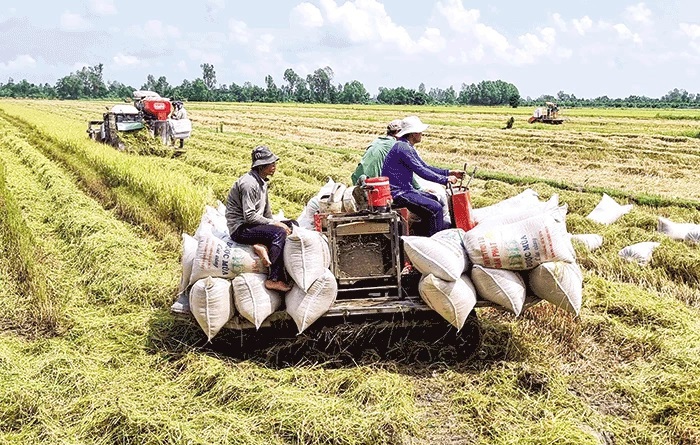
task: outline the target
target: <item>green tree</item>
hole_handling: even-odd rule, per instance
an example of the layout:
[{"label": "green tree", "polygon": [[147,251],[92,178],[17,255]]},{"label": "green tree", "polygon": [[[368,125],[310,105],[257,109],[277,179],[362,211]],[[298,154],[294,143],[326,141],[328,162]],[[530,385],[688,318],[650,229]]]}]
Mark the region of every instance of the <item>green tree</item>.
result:
[{"label": "green tree", "polygon": [[323,103],[332,103],[335,96],[334,88],[331,82],[334,74],[332,68],[328,67],[317,69],[314,73],[307,76],[307,81],[311,95],[312,102]]},{"label": "green tree", "polygon": [[199,66],[202,68],[203,73],[202,77],[204,84],[208,90],[213,90],[216,86],[217,82],[215,70],[213,65],[206,63],[204,63]]},{"label": "green tree", "polygon": [[356,80],[354,80],[345,84],[339,94],[339,102],[346,104],[361,104],[368,103],[370,96],[362,83]]},{"label": "green tree", "polygon": [[276,85],[271,75],[267,75],[265,78],[266,87],[265,94],[265,102],[278,102],[282,101],[282,93],[280,89]]}]

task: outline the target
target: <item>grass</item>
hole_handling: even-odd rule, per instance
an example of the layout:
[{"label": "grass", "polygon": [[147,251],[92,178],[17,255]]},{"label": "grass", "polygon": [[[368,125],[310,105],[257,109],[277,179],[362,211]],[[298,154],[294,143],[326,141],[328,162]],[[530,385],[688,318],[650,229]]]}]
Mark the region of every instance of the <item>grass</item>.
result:
[{"label": "grass", "polygon": [[[510,133],[499,130],[509,113],[526,118],[531,110],[490,108],[428,108],[313,106],[254,104],[189,104],[195,128],[186,154],[176,159],[122,153],[86,139],[85,124],[104,104],[92,102],[0,101],[0,151],[4,168],[0,177],[0,231],[4,256],[0,260],[0,303],[9,310],[4,317],[14,322],[0,333],[0,443],[278,444],[579,443],[692,444],[700,442],[700,255],[699,246],[671,240],[656,232],[656,217],[699,223],[697,206],[700,190],[692,179],[697,166],[698,139],[679,136],[694,119],[664,119],[695,112],[686,110],[564,110],[572,119],[559,128],[518,125]],[[369,364],[339,365],[315,361],[315,355],[302,355],[296,366],[279,366],[272,348],[263,347],[246,359],[236,358],[235,349],[251,345],[231,331],[221,334],[223,346],[205,345],[198,327],[171,317],[168,311],[178,282],[180,231],[194,231],[204,206],[224,199],[232,181],[248,168],[250,148],[265,142],[283,159],[272,183],[273,207],[293,216],[329,176],[343,182],[354,168],[362,149],[389,119],[415,113],[432,125],[419,149],[431,162],[451,167],[467,161],[480,167],[471,189],[474,206],[489,205],[530,187],[546,200],[556,192],[569,207],[567,222],[570,233],[600,233],[604,238],[603,247],[591,253],[577,245],[577,258],[585,273],[582,315],[576,319],[541,302],[518,317],[490,308],[479,309],[484,339],[476,357],[468,362],[402,362],[369,356]],[[585,218],[604,193],[635,208],[613,225],[603,226]],[[34,335],[18,326],[52,326],[34,315],[41,299],[28,299],[29,279],[36,281],[34,293],[43,288],[58,321],[51,335]],[[620,248],[638,241],[661,241],[649,266],[642,267],[618,258]],[[443,343],[432,346],[437,358]]]}]

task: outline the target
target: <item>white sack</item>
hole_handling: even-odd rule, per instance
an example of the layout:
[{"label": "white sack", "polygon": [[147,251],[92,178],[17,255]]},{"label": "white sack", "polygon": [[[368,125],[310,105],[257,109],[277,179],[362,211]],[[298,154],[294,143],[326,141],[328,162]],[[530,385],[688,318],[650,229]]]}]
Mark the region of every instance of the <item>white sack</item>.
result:
[{"label": "white sack", "polygon": [[501,201],[489,206],[478,208],[473,208],[471,214],[477,224],[483,220],[492,216],[500,214],[504,212],[516,210],[525,209],[532,205],[537,205],[540,201],[537,193],[533,190],[528,188],[519,194]]},{"label": "white sack", "polygon": [[314,281],[323,276],[330,265],[330,253],[328,244],[321,233],[316,231],[294,226],[292,234],[288,235],[283,252],[283,256],[285,268],[289,275],[302,290],[307,291]]},{"label": "white sack", "polygon": [[647,265],[651,259],[654,249],[661,244],[658,242],[642,242],[627,246],[619,251],[619,255],[623,258],[629,261],[636,262],[643,266]]},{"label": "white sack", "polygon": [[528,282],[534,294],[538,297],[577,316],[580,311],[582,303],[583,283],[583,276],[580,268],[577,263],[554,262],[548,262],[540,265],[528,273]]},{"label": "white sack", "polygon": [[241,316],[252,323],[258,329],[266,318],[278,309],[281,304],[281,297],[277,292],[267,289],[264,284],[267,279],[267,275],[254,273],[243,273],[232,280],[234,300],[235,306]]},{"label": "white sack", "polygon": [[169,125],[170,137],[177,139],[185,139],[190,137],[192,129],[192,125],[190,119],[168,119],[167,121]]},{"label": "white sack", "polygon": [[576,241],[584,245],[589,251],[593,251],[597,249],[602,245],[603,241],[603,237],[598,234],[574,234],[576,235],[571,235],[571,239]]},{"label": "white sack", "polygon": [[627,213],[630,212],[633,206],[632,204],[622,205],[619,204],[609,196],[604,193],[599,203],[586,217],[587,218],[596,222],[607,225],[611,224],[618,220],[622,216]]},{"label": "white sack", "polygon": [[219,214],[225,217],[226,211],[226,206],[222,201],[218,200],[216,201],[216,205],[215,207]]},{"label": "white sack", "polygon": [[321,213],[342,213],[343,209],[343,196],[347,186],[341,183],[335,183],[333,188],[330,193],[319,196],[319,205]]},{"label": "white sack", "polygon": [[326,270],[323,276],[317,279],[309,288],[305,293],[300,287],[295,284],[291,290],[285,296],[286,311],[293,319],[298,329],[298,333],[301,333],[319,318],[326,313],[336,300],[338,288],[335,277],[330,270]]},{"label": "white sack", "polygon": [[480,224],[487,225],[491,225],[508,224],[518,222],[528,218],[559,209],[560,213],[565,217],[568,210],[568,206],[559,206],[559,194],[553,194],[548,201],[544,201],[528,202],[527,206],[521,207],[505,207],[498,213],[493,214],[479,221]]},{"label": "white sack", "polygon": [[335,185],[333,179],[329,177],[327,183],[323,185],[317,194],[308,201],[304,209],[296,219],[300,227],[312,230],[314,229],[314,215],[320,211],[320,197],[328,195],[332,192]]},{"label": "white sack", "polygon": [[685,241],[695,244],[699,244],[700,242],[700,229],[696,230],[692,230],[687,233],[685,237]]},{"label": "white sack", "polygon": [[488,268],[478,265],[474,265],[471,271],[471,278],[479,296],[483,299],[495,303],[518,316],[522,311],[526,296],[526,286],[524,281],[518,272],[502,269],[496,269]]},{"label": "white sack", "polygon": [[234,314],[235,310],[232,301],[230,280],[221,278],[207,277],[194,283],[190,291],[189,302],[191,312],[206,335],[209,341],[215,336]]},{"label": "white sack", "polygon": [[190,278],[196,253],[197,252],[198,242],[195,238],[183,232],[182,235],[182,248],[181,267],[182,273],[180,283],[178,289],[178,294],[184,293],[190,282]]},{"label": "white sack", "polygon": [[451,226],[451,216],[450,216],[447,193],[445,186],[440,184],[428,181],[415,174],[412,176],[420,188],[420,189],[429,193],[437,197],[438,200],[442,206],[443,212],[443,219],[447,226]]},{"label": "white sack", "polygon": [[689,233],[692,232],[696,232],[700,231],[700,225],[689,223],[680,223],[674,222],[669,219],[662,217],[658,217],[657,231],[665,234],[675,240],[686,240]]},{"label": "white sack", "polygon": [[194,237],[198,239],[210,234],[222,239],[229,236],[229,232],[225,215],[225,210],[223,214],[216,208],[212,206],[206,205],[205,210],[200,220],[200,224],[195,232]]},{"label": "white sack", "polygon": [[466,274],[462,275],[457,281],[446,281],[438,278],[431,274],[423,276],[419,283],[419,292],[421,297],[430,308],[434,310],[459,330],[463,327],[467,317],[476,304],[476,290]]},{"label": "white sack", "polygon": [[558,209],[514,223],[492,226],[485,224],[480,224],[465,234],[464,238],[466,251],[472,263],[491,268],[514,270],[527,270],[549,261],[558,261],[575,262],[575,255],[571,240],[566,230],[565,222]]},{"label": "white sack", "polygon": [[314,195],[307,203],[304,209],[296,219],[299,227],[310,230],[314,230],[314,215],[319,213],[320,209],[319,198]]},{"label": "white sack", "polygon": [[402,236],[405,252],[412,264],[423,274],[432,274],[441,279],[449,281],[457,281],[467,267],[467,256],[463,246],[464,229],[445,229],[429,237],[415,236]]},{"label": "white sack", "polygon": [[192,271],[189,282],[191,284],[197,280],[208,276],[226,278],[231,279],[242,273],[267,273],[267,269],[253,250],[252,246],[237,243],[229,238],[222,239],[209,235],[201,238],[198,242],[197,250],[192,265]]}]

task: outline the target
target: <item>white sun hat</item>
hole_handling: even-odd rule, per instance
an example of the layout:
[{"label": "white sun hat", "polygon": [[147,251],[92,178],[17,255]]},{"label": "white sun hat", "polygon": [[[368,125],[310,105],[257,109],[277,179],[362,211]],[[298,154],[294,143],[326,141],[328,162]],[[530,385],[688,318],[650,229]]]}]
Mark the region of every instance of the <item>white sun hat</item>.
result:
[{"label": "white sun hat", "polygon": [[402,120],[401,130],[397,133],[396,137],[401,137],[407,134],[414,133],[421,133],[427,129],[429,125],[424,123],[416,116],[408,116]]}]

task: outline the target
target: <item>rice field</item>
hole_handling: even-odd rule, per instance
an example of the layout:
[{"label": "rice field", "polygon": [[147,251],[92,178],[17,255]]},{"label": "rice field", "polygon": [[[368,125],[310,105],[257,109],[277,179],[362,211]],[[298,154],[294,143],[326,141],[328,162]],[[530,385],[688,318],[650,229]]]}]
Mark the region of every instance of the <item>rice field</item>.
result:
[{"label": "rice field", "polygon": [[[0,317],[0,443],[271,444],[696,444],[700,436],[700,246],[670,239],[656,230],[658,216],[700,225],[700,110],[563,109],[564,125],[527,124],[531,109],[471,107],[421,107],[270,104],[187,103],[194,129],[185,155],[175,158],[124,153],[87,139],[87,120],[99,119],[110,102],[2,100],[0,104],[0,301],[5,309]],[[328,177],[346,183],[365,148],[390,120],[414,114],[430,125],[417,149],[427,161],[448,168],[479,167],[471,188],[474,206],[486,206],[532,187],[544,200],[556,193],[569,209],[567,223],[570,233],[599,233],[606,241],[593,253],[576,245],[577,259],[584,272],[583,309],[577,318],[540,303],[519,317],[491,308],[477,309],[485,339],[476,357],[466,362],[440,361],[440,345],[434,345],[434,359],[413,362],[368,355],[355,364],[340,364],[307,356],[283,367],[264,354],[248,360],[204,344],[199,328],[175,318],[169,312],[179,280],[181,232],[194,232],[205,206],[224,199],[232,182],[249,168],[251,148],[266,143],[282,159],[271,185],[274,210],[295,218]],[[585,218],[604,193],[634,209],[614,224],[604,226]],[[623,246],[642,241],[660,242],[648,267],[626,262],[616,254]],[[222,334],[229,349],[245,347],[235,333]],[[513,130],[502,129],[510,116],[516,118]]]}]

